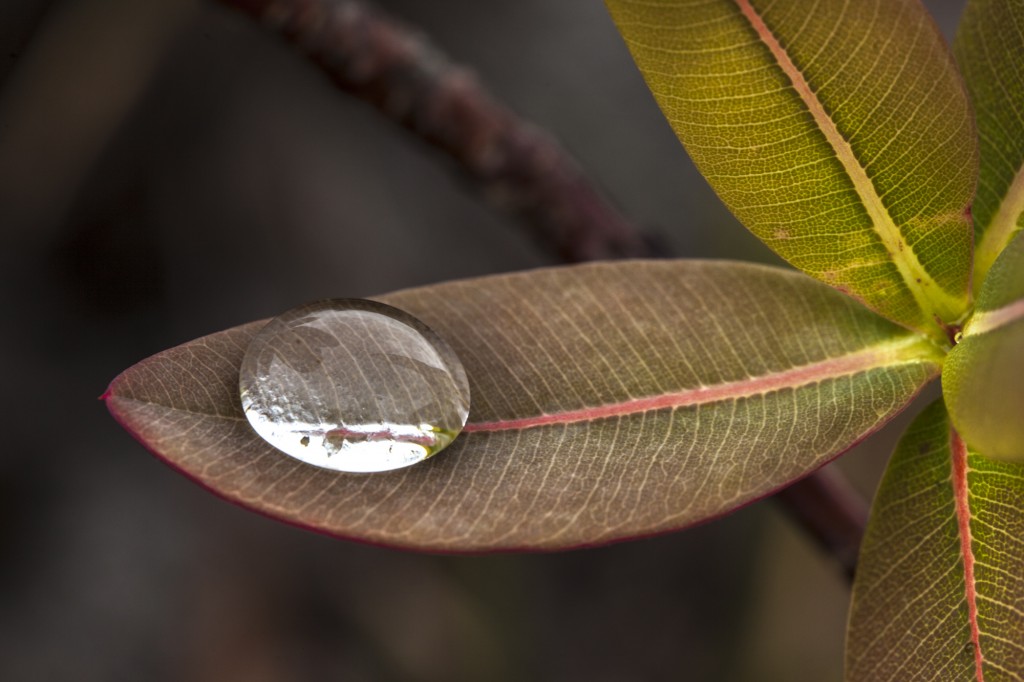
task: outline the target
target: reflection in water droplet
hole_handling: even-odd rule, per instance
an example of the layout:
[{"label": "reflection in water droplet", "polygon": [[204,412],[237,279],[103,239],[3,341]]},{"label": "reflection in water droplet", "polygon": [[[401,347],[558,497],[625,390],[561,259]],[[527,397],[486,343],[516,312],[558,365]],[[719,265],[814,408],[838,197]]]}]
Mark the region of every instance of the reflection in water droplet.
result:
[{"label": "reflection in water droplet", "polygon": [[319,467],[352,472],[387,471],[420,462],[446,447],[464,427],[469,412],[469,385],[461,362],[445,341],[412,315],[378,302],[356,299],[339,299],[312,303],[292,310],[270,321],[255,337],[246,351],[239,378],[243,409],[251,425],[261,437],[286,454]]}]

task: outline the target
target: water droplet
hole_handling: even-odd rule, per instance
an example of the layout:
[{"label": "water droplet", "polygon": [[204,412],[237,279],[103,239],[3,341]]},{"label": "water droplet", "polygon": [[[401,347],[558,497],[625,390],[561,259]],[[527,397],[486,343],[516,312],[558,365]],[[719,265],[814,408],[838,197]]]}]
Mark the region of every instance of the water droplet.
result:
[{"label": "water droplet", "polygon": [[256,335],[247,350],[241,367],[240,386],[243,409],[254,430],[274,447],[295,458],[320,467],[349,472],[385,471],[415,464],[439,452],[457,436],[465,424],[469,409],[469,386],[462,364],[446,342],[422,322],[406,312],[381,303],[358,299],[340,299],[315,302],[293,309],[272,320]]}]

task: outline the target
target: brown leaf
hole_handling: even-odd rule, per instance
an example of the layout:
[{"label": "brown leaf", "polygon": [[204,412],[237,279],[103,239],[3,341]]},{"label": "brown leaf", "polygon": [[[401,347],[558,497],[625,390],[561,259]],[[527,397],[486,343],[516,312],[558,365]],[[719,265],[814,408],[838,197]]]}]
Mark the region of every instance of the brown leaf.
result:
[{"label": "brown leaf", "polygon": [[639,261],[565,267],[441,284],[378,297],[422,319],[449,342],[465,365],[473,394],[469,426],[447,450],[418,466],[383,474],[356,475],[315,468],[279,453],[253,433],[239,406],[238,372],[247,344],[263,323],[243,325],[160,353],[130,368],[112,383],[106,401],[114,416],[155,454],[223,497],[288,522],[340,536],[383,544],[448,551],[567,548],[668,531],[712,518],[769,493],[821,466],[894,416],[939,370],[940,352],[930,342],[875,315],[830,288],[789,270],[729,262]]}]

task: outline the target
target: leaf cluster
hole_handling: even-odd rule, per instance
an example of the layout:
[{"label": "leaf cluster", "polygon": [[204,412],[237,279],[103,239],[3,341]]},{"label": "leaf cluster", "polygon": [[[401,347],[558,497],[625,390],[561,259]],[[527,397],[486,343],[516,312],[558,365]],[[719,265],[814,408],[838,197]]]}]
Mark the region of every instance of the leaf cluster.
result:
[{"label": "leaf cluster", "polygon": [[366,477],[321,470],[282,456],[249,429],[238,399],[238,367],[259,322],[223,331],[145,359],[115,379],[106,397],[113,415],[153,452],[219,495],[280,519],[342,537],[410,548],[468,552],[579,547],[673,530],[717,517],[802,478],[884,425],[940,375],[944,397],[918,416],[898,445],[876,498],[854,586],[847,654],[847,679],[1024,679],[1024,295],[1024,3],[1013,0],[970,0],[952,52],[916,0],[821,0],[813,4],[751,0],[607,0],[609,10],[668,120],[705,177],[742,222],[797,270],[730,262],[634,261],[574,266],[442,284],[380,296],[380,300],[414,314],[448,340],[465,364],[473,398],[469,425],[445,454],[410,469]]}]

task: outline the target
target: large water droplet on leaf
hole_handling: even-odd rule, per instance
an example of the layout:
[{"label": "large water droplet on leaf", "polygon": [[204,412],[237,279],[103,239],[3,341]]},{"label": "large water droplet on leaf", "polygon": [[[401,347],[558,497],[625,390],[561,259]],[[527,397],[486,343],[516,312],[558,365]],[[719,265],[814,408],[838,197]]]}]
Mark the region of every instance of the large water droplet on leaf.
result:
[{"label": "large water droplet on leaf", "polygon": [[407,313],[378,302],[356,299],[318,301],[293,309],[269,322],[250,343],[241,367],[240,386],[243,410],[256,432],[276,448],[311,465],[349,472],[377,472],[408,466],[432,456],[449,444],[464,427],[469,411],[469,385],[461,362],[446,342],[422,322]]}]

